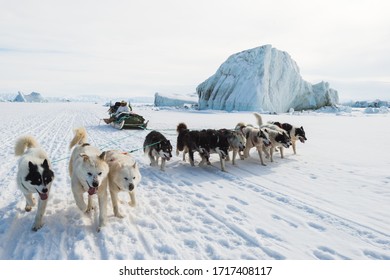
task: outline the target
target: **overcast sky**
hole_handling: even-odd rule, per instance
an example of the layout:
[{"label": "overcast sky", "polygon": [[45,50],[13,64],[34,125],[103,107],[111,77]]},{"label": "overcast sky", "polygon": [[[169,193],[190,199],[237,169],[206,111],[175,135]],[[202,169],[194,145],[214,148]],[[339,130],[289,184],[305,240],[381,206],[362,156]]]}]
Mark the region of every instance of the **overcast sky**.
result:
[{"label": "overcast sky", "polygon": [[311,83],[328,81],[333,89],[338,90],[341,99],[390,98],[390,1],[386,0],[326,0],[241,0],[237,1],[223,0],[68,0],[41,0],[37,1],[17,0],[0,0],[0,93],[11,93],[19,91],[26,93],[37,91],[46,96],[66,96],[88,94],[126,96],[152,95],[156,92],[167,93],[194,93],[197,85],[212,75],[229,56],[240,51],[268,44],[280,50],[288,52],[299,66],[303,79]]}]

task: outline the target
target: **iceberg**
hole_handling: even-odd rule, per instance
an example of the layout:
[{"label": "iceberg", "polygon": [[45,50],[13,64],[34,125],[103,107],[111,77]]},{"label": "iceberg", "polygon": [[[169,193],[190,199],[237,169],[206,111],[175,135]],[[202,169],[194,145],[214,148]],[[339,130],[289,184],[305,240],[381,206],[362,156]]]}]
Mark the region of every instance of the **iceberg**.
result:
[{"label": "iceberg", "polygon": [[159,107],[182,107],[186,106],[195,105],[194,106],[198,104],[198,98],[196,94],[183,95],[177,94],[171,94],[169,95],[165,94],[163,95],[159,93],[155,93],[154,104],[154,106]]},{"label": "iceberg", "polygon": [[263,46],[243,51],[232,55],[220,66],[216,73],[197,86],[196,91],[199,98],[198,109],[210,109],[232,111],[267,111],[279,113],[287,112],[292,109],[297,110],[317,109],[326,106],[333,106],[339,103],[338,92],[330,87],[328,82],[322,82],[313,85],[303,80],[296,62],[290,56],[287,52],[278,50],[270,45]]},{"label": "iceberg", "polygon": [[46,102],[48,101],[44,99],[41,94],[36,92],[32,92],[31,94],[26,95],[19,91],[18,94],[13,101],[16,102]]}]

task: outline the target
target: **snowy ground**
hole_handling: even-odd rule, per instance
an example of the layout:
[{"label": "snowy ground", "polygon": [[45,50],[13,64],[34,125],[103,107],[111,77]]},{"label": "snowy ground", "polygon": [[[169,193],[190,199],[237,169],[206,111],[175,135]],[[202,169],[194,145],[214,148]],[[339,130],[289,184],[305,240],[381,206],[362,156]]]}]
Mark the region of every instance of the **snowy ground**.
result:
[{"label": "snowy ground", "polygon": [[[364,114],[358,111],[347,113],[309,113],[293,115],[263,115],[264,121],[277,120],[305,126],[308,140],[305,144],[298,143],[298,155],[293,155],[291,150],[286,151],[286,158],[282,159],[276,154],[276,162],[261,166],[254,149],[249,160],[239,161],[236,167],[227,162],[227,172],[220,172],[216,156],[212,158],[213,166],[193,167],[176,156],[167,164],[166,172],[150,167],[148,160],[139,149],[133,153],[140,166],[143,178],[137,193],[138,207],[132,208],[123,202],[120,206],[126,217],[122,219],[115,218],[109,202],[108,224],[100,233],[96,233],[97,213],[83,214],[76,206],[71,192],[68,171],[69,144],[74,127],[85,126],[89,134],[89,141],[103,150],[116,149],[127,151],[141,148],[148,131],[136,130],[119,131],[98,121],[105,116],[107,108],[97,104],[76,103],[56,104],[26,104],[0,103],[0,158],[0,259],[145,259],[154,260],[169,259],[196,260],[217,259],[284,259],[295,260],[330,259],[390,259],[390,134],[388,130],[389,114]],[[13,153],[15,139],[22,134],[33,134],[47,151],[53,162],[55,177],[45,219],[45,226],[37,232],[31,231],[36,208],[29,214],[24,211],[24,199],[15,184],[17,160]],[[155,110],[151,107],[142,106],[133,108],[149,121],[149,128],[159,130],[176,145],[175,127],[179,121],[185,121],[190,128],[233,128],[238,121],[256,123],[251,112],[233,113],[202,111]],[[129,198],[123,194],[120,198],[124,201]]]}]

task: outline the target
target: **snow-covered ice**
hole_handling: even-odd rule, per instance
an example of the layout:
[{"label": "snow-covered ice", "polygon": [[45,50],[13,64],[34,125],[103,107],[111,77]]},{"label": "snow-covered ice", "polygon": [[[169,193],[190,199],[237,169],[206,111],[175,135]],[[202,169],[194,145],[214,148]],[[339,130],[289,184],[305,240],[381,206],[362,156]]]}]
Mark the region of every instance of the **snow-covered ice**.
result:
[{"label": "snow-covered ice", "polygon": [[[334,259],[375,260],[390,259],[390,172],[388,113],[367,114],[358,109],[330,112],[326,111],[273,115],[263,115],[264,121],[275,120],[304,126],[308,140],[305,144],[298,143],[296,156],[288,149],[283,160],[276,154],[274,164],[266,160],[267,166],[261,166],[256,152],[251,150],[251,158],[237,162],[236,166],[226,163],[226,172],[220,171],[217,157],[212,155],[212,166],[192,167],[180,157],[175,156],[167,164],[165,172],[149,166],[149,161],[142,151],[142,145],[148,130],[117,130],[99,121],[106,116],[107,108],[97,104],[79,103],[0,103],[1,120],[0,151],[1,160],[0,171],[0,259],[61,259],[162,260],[257,259],[320,260]],[[68,173],[69,143],[73,135],[72,129],[79,126],[86,126],[90,143],[102,149],[136,150],[133,154],[139,165],[143,177],[137,192],[138,205],[133,209],[127,205],[128,196],[123,193],[121,208],[126,217],[122,219],[114,218],[110,201],[108,208],[108,223],[99,234],[95,231],[99,213],[84,214],[77,208],[72,195]],[[36,208],[28,214],[24,210],[24,198],[16,186],[17,159],[13,153],[15,138],[25,134],[34,135],[51,158],[56,176],[49,199],[44,227],[36,233],[31,230]],[[149,128],[160,130],[175,146],[177,122],[185,122],[191,129],[214,128],[232,128],[239,122],[256,123],[251,112],[154,110],[151,106],[138,107],[133,103],[133,109],[149,120]]]}]

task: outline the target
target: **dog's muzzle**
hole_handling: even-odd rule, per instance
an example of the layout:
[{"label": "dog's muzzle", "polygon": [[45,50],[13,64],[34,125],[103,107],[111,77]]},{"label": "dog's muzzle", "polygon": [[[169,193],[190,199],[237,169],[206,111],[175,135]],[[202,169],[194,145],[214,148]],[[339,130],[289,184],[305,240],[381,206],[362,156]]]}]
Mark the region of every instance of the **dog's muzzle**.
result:
[{"label": "dog's muzzle", "polygon": [[305,143],[305,139],[306,140],[308,139],[305,137],[300,136],[299,139],[301,143]]},{"label": "dog's muzzle", "polygon": [[92,184],[92,186],[89,185],[88,180],[87,182],[88,188],[89,186],[88,193],[89,195],[93,195],[97,193],[99,184],[97,181],[93,181]]},{"label": "dog's muzzle", "polygon": [[39,192],[36,188],[36,190],[38,193],[41,200],[45,200],[48,199],[48,190],[47,188],[43,188],[42,191],[43,192]]},{"label": "dog's muzzle", "polygon": [[164,153],[164,156],[167,161],[169,161],[171,159],[172,155],[171,153],[167,154],[168,153]]}]

